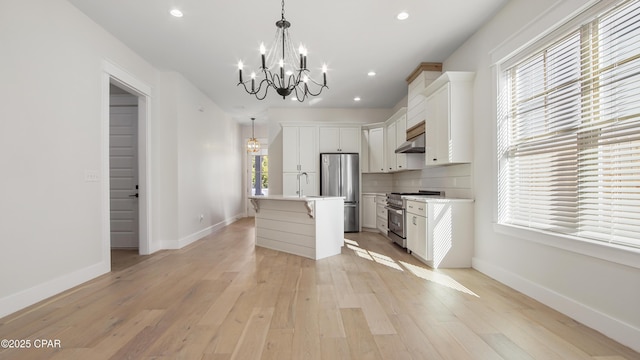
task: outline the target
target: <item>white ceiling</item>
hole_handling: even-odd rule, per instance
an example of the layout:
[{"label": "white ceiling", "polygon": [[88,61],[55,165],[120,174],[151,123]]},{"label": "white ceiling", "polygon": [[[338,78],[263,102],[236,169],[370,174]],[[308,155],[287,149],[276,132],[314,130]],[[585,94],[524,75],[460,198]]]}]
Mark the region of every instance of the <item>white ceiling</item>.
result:
[{"label": "white ceiling", "polygon": [[[243,60],[246,74],[260,65],[259,43],[269,44],[276,31],[275,22],[280,19],[281,5],[280,0],[111,0],[107,1],[85,0],[68,0],[75,6],[159,69],[179,72],[199,88],[224,110],[242,123],[250,123],[249,117],[256,116],[260,120],[266,118],[266,109],[270,107],[359,108],[391,108],[407,94],[406,78],[420,62],[442,62],[509,0],[327,0],[323,1],[291,0],[285,2],[285,18],[293,24],[289,30],[294,44],[302,43],[308,48],[308,65],[315,80],[321,80],[321,65],[326,62],[329,68],[327,78],[329,88],[310,104],[284,100],[273,92],[261,102],[238,86],[237,61]],[[168,13],[174,6],[184,13],[183,18],[175,18]],[[401,10],[410,13],[408,20],[400,21],[395,17]],[[373,79],[366,75],[371,69],[378,74]],[[362,97],[360,102],[352,101],[355,96]]]}]

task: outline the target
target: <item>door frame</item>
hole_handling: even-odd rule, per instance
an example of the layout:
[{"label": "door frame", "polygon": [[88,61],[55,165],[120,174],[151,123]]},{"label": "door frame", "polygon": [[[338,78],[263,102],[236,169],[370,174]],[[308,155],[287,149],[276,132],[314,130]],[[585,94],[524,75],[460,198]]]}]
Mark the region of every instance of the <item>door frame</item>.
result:
[{"label": "door frame", "polygon": [[110,97],[110,84],[112,83],[138,97],[138,162],[139,202],[138,206],[139,230],[139,254],[146,255],[153,253],[150,241],[151,225],[151,210],[150,145],[150,123],[151,87],[115,64],[105,60],[103,63],[101,111],[101,165],[102,235],[103,258],[110,268],[111,260],[110,221],[109,132],[110,117],[109,113]]},{"label": "door frame", "polygon": [[[245,163],[245,190],[246,196],[244,200],[245,204],[245,217],[250,216],[254,216],[253,206],[250,201],[246,198],[251,195],[252,188],[251,178],[252,162],[252,158],[255,154],[250,153],[245,149],[244,153]],[[261,146],[260,154],[269,156],[268,151],[267,138],[258,138],[257,140],[260,142]],[[249,138],[246,138],[244,142],[245,146]]]}]

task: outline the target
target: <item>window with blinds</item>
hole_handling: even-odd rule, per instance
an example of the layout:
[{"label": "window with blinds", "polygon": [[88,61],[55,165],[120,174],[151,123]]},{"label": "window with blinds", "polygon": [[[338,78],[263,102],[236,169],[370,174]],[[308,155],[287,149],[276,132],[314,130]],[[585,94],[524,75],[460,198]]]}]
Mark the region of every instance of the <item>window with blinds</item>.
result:
[{"label": "window with blinds", "polygon": [[504,68],[499,99],[498,148],[501,166],[499,177],[499,222],[640,248],[640,1],[611,2],[584,22],[553,36],[553,41]]}]

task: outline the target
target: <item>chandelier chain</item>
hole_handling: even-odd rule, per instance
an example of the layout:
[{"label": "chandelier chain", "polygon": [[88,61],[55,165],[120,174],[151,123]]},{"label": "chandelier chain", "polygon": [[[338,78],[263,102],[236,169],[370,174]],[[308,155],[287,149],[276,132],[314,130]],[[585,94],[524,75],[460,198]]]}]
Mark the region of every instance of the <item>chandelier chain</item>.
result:
[{"label": "chandelier chain", "polygon": [[284,12],[285,12],[284,8],[285,4],[284,6],[284,0],[282,0],[281,4],[282,8],[281,13],[282,20],[285,20]]}]

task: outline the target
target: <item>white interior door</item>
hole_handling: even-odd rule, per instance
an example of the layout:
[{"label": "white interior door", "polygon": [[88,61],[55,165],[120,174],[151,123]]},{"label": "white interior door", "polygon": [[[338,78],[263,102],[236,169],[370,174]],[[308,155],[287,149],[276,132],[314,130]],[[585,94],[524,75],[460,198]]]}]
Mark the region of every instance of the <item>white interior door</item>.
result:
[{"label": "white interior door", "polygon": [[110,170],[110,204],[111,248],[135,248],[139,247],[138,170],[138,109],[136,96],[123,94],[124,95],[112,95],[110,105],[110,121],[109,150]]}]

